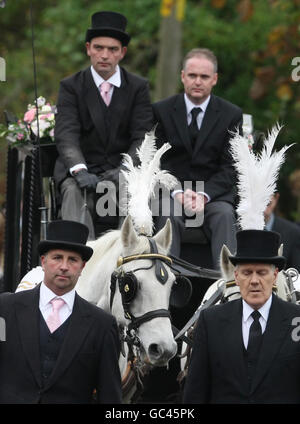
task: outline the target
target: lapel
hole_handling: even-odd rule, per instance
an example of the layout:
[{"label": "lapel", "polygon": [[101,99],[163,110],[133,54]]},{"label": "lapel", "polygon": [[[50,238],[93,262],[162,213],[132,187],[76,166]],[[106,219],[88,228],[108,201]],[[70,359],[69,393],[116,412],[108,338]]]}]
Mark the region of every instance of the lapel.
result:
[{"label": "lapel", "polygon": [[96,86],[92,76],[90,68],[89,68],[84,71],[85,98],[87,106],[96,129],[99,135],[99,139],[105,141],[107,140],[107,134],[105,118],[104,113],[101,111],[104,106],[100,103],[102,102],[101,96],[99,90]]},{"label": "lapel", "polygon": [[261,350],[255,374],[252,382],[251,393],[253,393],[270,368],[277,353],[283,342],[290,327],[290,322],[288,316],[285,312],[283,306],[277,298],[276,296],[272,295],[273,297],[267,324],[263,339]]},{"label": "lapel", "polygon": [[63,373],[77,354],[81,346],[81,345],[94,321],[93,317],[80,297],[76,292],[73,310],[70,319],[69,326],[58,357],[53,371],[47,382],[45,389],[47,389],[54,384]]},{"label": "lapel", "polygon": [[192,155],[193,151],[191,142],[188,130],[187,120],[187,116],[186,107],[183,94],[179,94],[175,100],[174,107],[171,115],[178,133],[179,134],[179,138],[182,143],[190,154]]},{"label": "lapel", "polygon": [[23,296],[19,296],[17,302],[18,307],[16,309],[17,326],[19,331],[19,334],[24,352],[33,374],[39,387],[42,387],[39,342],[39,300],[40,284],[37,287],[29,291],[23,292]]},{"label": "lapel", "polygon": [[200,149],[204,143],[219,119],[220,115],[220,112],[218,104],[216,99],[214,95],[211,95],[211,98],[207,107],[205,113],[199,133],[196,141],[194,151],[195,153],[200,150]]},{"label": "lapel", "polygon": [[[247,373],[244,356],[244,346],[242,332],[242,300],[238,298],[238,300],[230,302],[230,306],[224,314],[223,318],[221,321],[221,329],[220,333],[223,340],[224,357],[229,364],[230,373],[231,371],[235,374],[231,377],[235,380],[240,382],[247,381]],[[247,387],[242,387],[242,383],[240,387],[246,391]]]}]

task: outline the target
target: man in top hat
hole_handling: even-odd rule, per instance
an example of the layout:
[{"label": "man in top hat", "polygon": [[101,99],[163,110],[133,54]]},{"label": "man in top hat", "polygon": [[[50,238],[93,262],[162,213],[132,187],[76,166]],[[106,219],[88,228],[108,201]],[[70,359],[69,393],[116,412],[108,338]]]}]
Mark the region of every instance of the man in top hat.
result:
[{"label": "man in top hat", "polygon": [[48,227],[48,239],[40,242],[38,247],[44,274],[43,282],[33,289],[16,293],[5,293],[0,296],[0,311],[1,323],[5,328],[5,337],[0,338],[0,403],[28,404],[35,403],[53,403],[72,404],[98,402],[96,403],[121,403],[121,382],[118,362],[120,347],[117,324],[114,317],[86,301],[75,292],[75,286],[83,268],[94,252],[86,243],[89,229],[81,223],[60,220],[51,222]]},{"label": "man in top hat", "polygon": [[[75,221],[83,222],[88,226],[90,233],[90,239],[95,239],[93,220],[95,212],[94,197],[97,184],[99,180],[113,182],[117,188],[119,178],[119,174],[122,157],[122,153],[128,153],[134,158],[138,146],[152,126],[152,114],[148,84],[146,80],[125,70],[119,64],[126,54],[130,36],[126,31],[127,19],[122,14],[103,10],[92,15],[92,27],[86,32],[86,48],[87,54],[90,58],[91,66],[61,81],[58,95],[55,134],[56,144],[59,156],[55,166],[54,177],[62,199],[61,214],[63,219],[71,219]],[[87,191],[89,208],[82,217],[84,201],[83,191]]]},{"label": "man in top hat", "polygon": [[278,233],[259,230],[245,230],[237,233],[237,254],[228,258],[235,266],[235,280],[240,289],[242,299],[232,301],[222,305],[216,305],[205,310],[201,314],[195,329],[193,349],[184,391],[183,403],[259,403],[300,403],[300,306],[282,300],[272,293],[272,288],[276,282],[277,274],[285,266],[285,258],[277,254],[281,239]]}]

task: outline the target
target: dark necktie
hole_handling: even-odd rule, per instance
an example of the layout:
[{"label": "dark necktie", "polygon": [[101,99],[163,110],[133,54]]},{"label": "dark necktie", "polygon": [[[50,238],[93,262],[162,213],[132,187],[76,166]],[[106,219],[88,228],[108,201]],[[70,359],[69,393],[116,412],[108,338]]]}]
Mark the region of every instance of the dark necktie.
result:
[{"label": "dark necktie", "polygon": [[250,327],[249,333],[249,337],[247,351],[248,371],[252,380],[255,367],[257,363],[259,355],[262,339],[263,338],[261,325],[259,319],[261,316],[260,312],[255,310],[251,314],[253,321]]},{"label": "dark necktie", "polygon": [[203,110],[199,107],[196,107],[191,110],[192,119],[190,125],[188,126],[189,130],[190,137],[192,144],[193,148],[199,132],[199,131],[197,123],[197,118],[198,114]]}]

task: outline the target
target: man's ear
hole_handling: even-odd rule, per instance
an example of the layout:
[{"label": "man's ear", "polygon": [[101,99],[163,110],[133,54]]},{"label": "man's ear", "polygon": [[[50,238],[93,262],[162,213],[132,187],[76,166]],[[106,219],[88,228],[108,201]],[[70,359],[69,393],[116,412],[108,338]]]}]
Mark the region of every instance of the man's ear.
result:
[{"label": "man's ear", "polygon": [[181,69],[181,81],[183,84],[183,79],[185,74],[183,69],[182,71]]},{"label": "man's ear", "polygon": [[85,43],[87,55],[90,56],[90,42],[87,42]]},{"label": "man's ear", "polygon": [[128,47],[124,46],[122,48],[122,60],[124,58],[127,52],[127,48]]},{"label": "man's ear", "polygon": [[237,279],[237,275],[238,273],[236,269],[234,271],[234,276],[235,282],[237,286],[240,286],[238,280]]},{"label": "man's ear", "polygon": [[217,84],[218,80],[218,73],[215,73],[215,79],[213,85],[214,86]]},{"label": "man's ear", "polygon": [[41,265],[42,269],[44,270],[45,255],[43,255],[40,257]]}]

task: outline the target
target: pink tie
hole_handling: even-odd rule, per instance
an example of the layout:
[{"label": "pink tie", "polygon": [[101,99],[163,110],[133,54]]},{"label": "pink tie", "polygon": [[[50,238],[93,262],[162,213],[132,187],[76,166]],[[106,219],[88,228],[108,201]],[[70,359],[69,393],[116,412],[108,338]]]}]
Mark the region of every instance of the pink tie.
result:
[{"label": "pink tie", "polygon": [[105,81],[103,82],[102,82],[100,90],[101,91],[101,95],[106,105],[109,106],[110,102],[109,89],[110,91],[111,84],[109,82]]},{"label": "pink tie", "polygon": [[61,307],[65,304],[64,300],[60,298],[55,298],[51,300],[52,307],[52,311],[49,315],[46,321],[46,322],[51,333],[52,333],[61,325],[61,321],[59,315],[59,311]]}]

